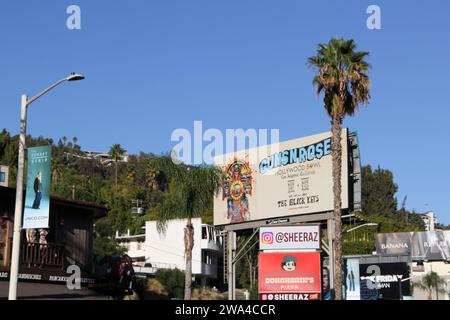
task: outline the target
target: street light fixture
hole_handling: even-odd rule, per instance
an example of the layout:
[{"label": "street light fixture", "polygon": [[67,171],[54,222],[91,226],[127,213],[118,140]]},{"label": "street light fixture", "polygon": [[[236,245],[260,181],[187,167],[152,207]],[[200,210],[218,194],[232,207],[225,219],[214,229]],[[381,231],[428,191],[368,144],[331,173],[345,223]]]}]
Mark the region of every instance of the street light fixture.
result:
[{"label": "street light fixture", "polygon": [[24,181],[23,183],[24,167],[24,155],[26,131],[27,115],[27,109],[29,105],[49,91],[65,81],[73,81],[82,80],[85,78],[81,74],[71,73],[70,75],[53,84],[41,92],[29,99],[24,93],[21,98],[21,119],[20,128],[19,149],[17,175],[15,210],[12,252],[10,273],[9,292],[9,300],[17,300],[17,290],[18,278],[20,249],[22,222],[23,196],[23,189]]},{"label": "street light fixture", "polygon": [[67,81],[73,81],[82,80],[86,78],[82,75],[77,73],[73,73],[67,77]]}]

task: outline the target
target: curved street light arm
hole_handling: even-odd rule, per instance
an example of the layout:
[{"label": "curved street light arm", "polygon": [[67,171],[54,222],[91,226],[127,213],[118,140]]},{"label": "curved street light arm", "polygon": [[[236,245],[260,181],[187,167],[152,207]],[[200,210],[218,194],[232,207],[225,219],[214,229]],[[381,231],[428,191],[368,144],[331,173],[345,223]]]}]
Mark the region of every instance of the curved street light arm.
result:
[{"label": "curved street light arm", "polygon": [[343,230],[343,233],[347,233],[351,231],[353,231],[359,228],[366,226],[376,226],[379,224],[375,223],[366,223],[361,225],[360,225],[353,228],[351,228],[347,230]]},{"label": "curved street light arm", "polygon": [[29,105],[36,100],[49,91],[65,81],[69,79],[67,77],[60,80],[47,88],[41,92],[37,94],[31,98],[27,100],[27,106]]}]

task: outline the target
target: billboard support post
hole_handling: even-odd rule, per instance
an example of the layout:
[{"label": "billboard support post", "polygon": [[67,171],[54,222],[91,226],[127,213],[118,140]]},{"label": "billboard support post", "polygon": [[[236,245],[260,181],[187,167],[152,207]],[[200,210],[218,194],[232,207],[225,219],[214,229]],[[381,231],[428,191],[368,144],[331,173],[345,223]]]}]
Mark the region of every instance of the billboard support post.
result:
[{"label": "billboard support post", "polygon": [[329,256],[329,272],[330,286],[330,290],[333,297],[334,291],[334,281],[335,277],[334,258],[335,247],[334,244],[335,232],[334,225],[335,227],[334,219],[330,217],[327,221],[328,242]]},{"label": "billboard support post", "polygon": [[228,243],[227,242],[227,247],[228,253],[227,251],[228,277],[228,299],[231,300],[235,300],[235,266],[234,262],[236,247],[236,232],[232,231],[228,231],[227,239]]}]

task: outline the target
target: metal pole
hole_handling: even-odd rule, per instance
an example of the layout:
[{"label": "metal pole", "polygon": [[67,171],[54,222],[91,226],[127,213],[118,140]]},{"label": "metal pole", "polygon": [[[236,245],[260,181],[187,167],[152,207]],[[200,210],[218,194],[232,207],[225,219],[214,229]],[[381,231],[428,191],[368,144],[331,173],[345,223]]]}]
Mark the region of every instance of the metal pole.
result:
[{"label": "metal pole", "polygon": [[29,105],[52,89],[65,81],[75,81],[84,79],[83,75],[73,73],[65,78],[60,80],[36,95],[28,99],[27,95],[22,95],[21,102],[21,119],[20,130],[19,147],[17,180],[16,193],[13,240],[10,275],[9,296],[9,300],[17,300],[17,289],[20,253],[21,232],[22,224],[23,194],[24,180],[23,182],[24,168],[24,154],[26,134],[27,108]]},{"label": "metal pole", "polygon": [[228,299],[231,300],[235,300],[235,266],[233,262],[234,258],[235,249],[235,232],[233,231],[228,231],[228,235],[227,238],[228,242],[227,247],[228,250],[227,255],[228,263],[227,261],[228,267]]},{"label": "metal pole", "polygon": [[334,245],[334,220],[335,219],[331,218],[327,220],[327,222],[328,242],[329,258],[329,267],[328,265],[329,270],[330,290],[332,298],[334,295],[334,278],[335,280],[334,255],[335,248]]},{"label": "metal pole", "polygon": [[21,103],[21,118],[20,131],[19,146],[18,165],[17,178],[16,197],[15,208],[14,225],[13,240],[9,289],[9,300],[17,300],[17,290],[18,278],[21,235],[22,221],[23,197],[23,188],[24,184],[23,180],[24,172],[24,155],[26,132],[27,110],[27,96],[22,94]]}]

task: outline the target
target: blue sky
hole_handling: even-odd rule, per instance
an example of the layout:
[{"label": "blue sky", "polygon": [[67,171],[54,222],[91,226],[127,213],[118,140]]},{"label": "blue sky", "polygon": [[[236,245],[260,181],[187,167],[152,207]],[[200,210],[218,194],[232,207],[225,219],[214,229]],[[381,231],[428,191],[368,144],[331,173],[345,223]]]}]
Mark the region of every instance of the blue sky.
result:
[{"label": "blue sky", "polygon": [[[345,125],[358,132],[362,153],[362,163],[391,169],[399,186],[398,199],[408,196],[407,208],[421,211],[433,209],[443,223],[450,223],[450,208],[449,191],[450,171],[449,128],[450,110],[448,101],[450,65],[449,1],[362,1],[234,0],[108,1],[19,0],[3,2],[0,14],[0,67],[3,75],[0,79],[0,128],[5,127],[14,134],[18,132],[20,94],[25,93],[32,95],[73,70],[87,75],[85,81],[64,85],[30,106],[28,134],[55,138],[76,136],[84,150],[106,150],[114,143],[121,143],[131,154],[141,151],[158,153],[167,151],[175,144],[170,141],[171,132],[178,127],[192,130],[194,120],[202,120],[204,128],[279,128],[282,141],[329,130],[329,121],[311,85],[313,71],[306,66],[306,58],[314,54],[318,43],[326,42],[332,37],[354,38],[360,50],[370,51],[372,98],[370,104],[354,117],[345,120]],[[81,7],[82,30],[67,30],[66,25],[66,9],[71,3]],[[371,3],[381,7],[382,30],[369,30],[366,26],[366,9]]]}]

